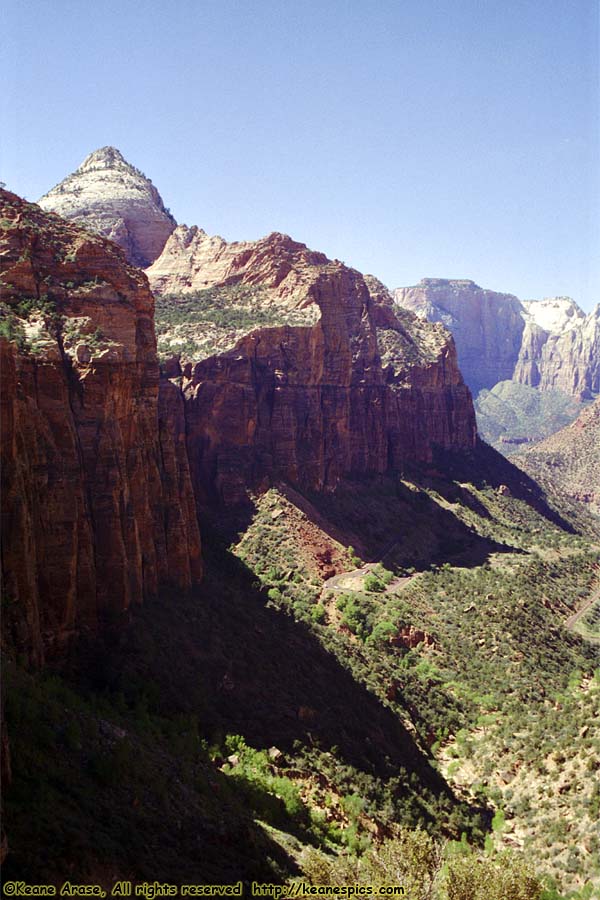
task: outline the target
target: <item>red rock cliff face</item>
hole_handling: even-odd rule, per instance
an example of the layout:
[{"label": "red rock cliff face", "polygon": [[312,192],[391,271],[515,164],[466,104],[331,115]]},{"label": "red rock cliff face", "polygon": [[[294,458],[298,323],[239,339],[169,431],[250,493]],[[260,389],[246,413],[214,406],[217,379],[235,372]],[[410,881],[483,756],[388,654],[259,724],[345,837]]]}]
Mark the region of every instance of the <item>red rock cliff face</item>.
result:
[{"label": "red rock cliff face", "polygon": [[309,325],[301,326],[282,325],[258,329],[243,337],[228,351],[185,367],[183,380],[188,437],[188,454],[198,495],[233,503],[243,497],[248,486],[258,487],[281,478],[310,489],[332,489],[342,475],[400,469],[409,461],[431,461],[434,446],[464,450],[474,446],[476,427],[470,393],[458,370],[453,341],[443,327],[423,322],[409,312],[394,313],[391,297],[382,285],[277,233],[255,243],[229,244],[193,230],[177,230],[148,274],[156,289],[186,291],[236,283],[267,286],[280,313],[287,302],[290,312],[305,311]]},{"label": "red rock cliff face", "polygon": [[5,637],[37,663],[61,649],[73,635],[119,616],[126,609],[169,583],[185,590],[201,576],[200,543],[186,453],[182,395],[167,381],[160,387],[153,323],[153,300],[144,274],[128,265],[118,247],[2,191],[0,262],[4,340],[0,340],[2,371],[2,563],[6,612],[4,619]]}]

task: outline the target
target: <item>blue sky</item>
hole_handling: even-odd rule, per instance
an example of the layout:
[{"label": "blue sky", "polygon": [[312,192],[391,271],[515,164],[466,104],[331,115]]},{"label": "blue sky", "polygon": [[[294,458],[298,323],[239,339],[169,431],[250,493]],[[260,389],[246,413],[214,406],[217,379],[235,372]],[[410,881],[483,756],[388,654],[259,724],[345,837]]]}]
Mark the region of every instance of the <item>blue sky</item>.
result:
[{"label": "blue sky", "polygon": [[413,284],[422,277],[470,277],[483,286],[529,298],[568,293],[587,309],[600,300],[599,22],[597,0],[394,0],[300,2],[206,0],[89,0],[4,0],[0,17],[3,83],[0,176],[10,188],[33,201],[74,169],[92,149],[111,143],[152,179],[179,222],[198,225],[229,240],[252,239],[277,229],[383,280],[390,287]]}]

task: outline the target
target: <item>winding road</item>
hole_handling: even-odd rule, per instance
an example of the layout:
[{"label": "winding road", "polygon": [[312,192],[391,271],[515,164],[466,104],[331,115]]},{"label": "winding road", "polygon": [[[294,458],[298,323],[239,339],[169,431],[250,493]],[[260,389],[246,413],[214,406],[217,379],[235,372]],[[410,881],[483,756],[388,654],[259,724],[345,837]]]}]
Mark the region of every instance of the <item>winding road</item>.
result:
[{"label": "winding road", "polygon": [[[565,627],[570,630],[574,630],[576,625],[579,621],[590,609],[596,602],[600,602],[600,583],[595,590],[591,594],[580,609],[569,617],[565,622]],[[585,635],[586,639],[593,641],[595,643],[600,643],[600,634],[598,635]]]}]

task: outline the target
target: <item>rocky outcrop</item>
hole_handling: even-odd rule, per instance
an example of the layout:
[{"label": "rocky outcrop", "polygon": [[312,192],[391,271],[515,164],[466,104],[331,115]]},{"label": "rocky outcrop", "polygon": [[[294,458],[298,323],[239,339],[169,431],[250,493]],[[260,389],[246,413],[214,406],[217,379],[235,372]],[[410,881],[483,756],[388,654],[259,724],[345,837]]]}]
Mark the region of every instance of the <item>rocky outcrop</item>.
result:
[{"label": "rocky outcrop", "polygon": [[164,205],[158,192],[149,179],[126,161],[118,150],[112,147],[104,147],[90,154],[76,171],[42,197],[38,203],[43,209],[54,212],[116,242],[125,250],[128,260],[135,265],[146,268],[159,256],[169,236],[176,226],[176,222]]},{"label": "rocky outcrop", "polygon": [[432,636],[427,632],[412,625],[407,625],[399,628],[396,634],[390,637],[389,642],[392,646],[403,647],[407,649],[413,649],[421,645],[426,648],[435,648],[435,642]]},{"label": "rocky outcrop", "polygon": [[186,453],[182,395],[167,381],[160,387],[153,322],[153,298],[143,273],[127,264],[120,248],[4,191],[1,195],[0,268],[2,280],[2,531],[2,566],[6,611],[2,621],[6,639],[36,662],[62,650],[72,636],[118,619],[128,607],[168,584],[184,590],[201,576],[200,543]]},{"label": "rocky outcrop", "polygon": [[[395,313],[389,292],[374,279],[367,280],[359,273],[278,233],[253,243],[227,244],[196,229],[176,229],[161,256],[147,273],[155,290],[185,293],[233,285],[262,285],[271,304],[278,308],[282,324],[249,330],[229,350],[183,367],[182,384],[185,398],[189,456],[196,490],[206,499],[236,502],[244,497],[248,486],[258,488],[278,479],[311,489],[331,489],[344,474],[399,470],[409,462],[430,461],[435,447],[468,449],[474,446],[476,430],[470,394],[458,370],[453,342],[442,326],[431,326],[408,312]],[[301,310],[308,324],[285,324],[286,309],[291,319]]]},{"label": "rocky outcrop", "polygon": [[199,227],[177,226],[168,240],[161,255],[146,272],[153,291],[159,294],[199,291],[218,285],[238,283],[257,285],[274,290],[277,298],[284,299],[291,307],[306,299],[306,287],[314,266],[327,266],[330,262],[324,254],[310,250],[303,244],[294,241],[286,235],[275,232],[258,241],[228,243],[218,236],[210,236]]},{"label": "rocky outcrop", "polygon": [[456,341],[459,363],[465,379],[475,394],[484,388],[490,389],[499,382],[510,380],[546,391],[559,391],[581,399],[589,399],[600,390],[600,305],[588,316],[569,298],[562,297],[522,302],[514,296],[481,289],[471,281],[455,281],[439,279],[423,279],[417,286],[397,289],[394,293],[395,302],[430,321],[442,321],[452,332]]}]

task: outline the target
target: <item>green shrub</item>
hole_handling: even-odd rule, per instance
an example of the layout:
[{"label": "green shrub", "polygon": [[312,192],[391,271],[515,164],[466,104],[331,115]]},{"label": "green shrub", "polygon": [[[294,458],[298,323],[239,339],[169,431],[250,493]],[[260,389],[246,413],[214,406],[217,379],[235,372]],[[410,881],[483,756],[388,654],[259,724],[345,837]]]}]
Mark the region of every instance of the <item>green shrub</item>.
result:
[{"label": "green shrub", "polygon": [[369,592],[381,592],[385,590],[385,586],[376,575],[370,574],[365,577],[364,582],[364,589]]}]

